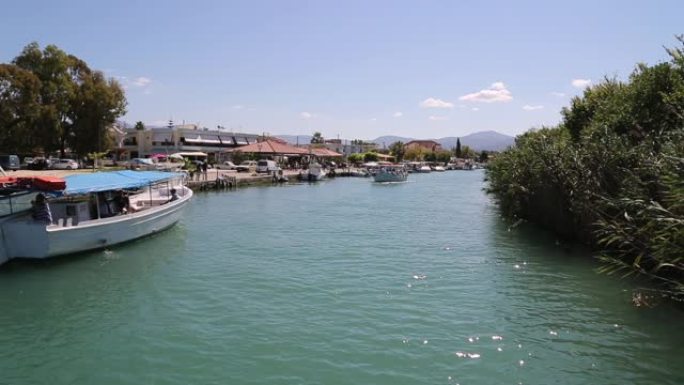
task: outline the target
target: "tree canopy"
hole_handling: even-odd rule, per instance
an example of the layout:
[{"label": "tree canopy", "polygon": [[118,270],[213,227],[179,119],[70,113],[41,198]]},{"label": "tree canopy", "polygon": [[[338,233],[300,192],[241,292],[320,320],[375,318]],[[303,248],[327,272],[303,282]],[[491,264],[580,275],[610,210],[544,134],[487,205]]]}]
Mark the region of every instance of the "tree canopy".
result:
[{"label": "tree canopy", "polygon": [[125,113],[126,101],[123,89],[115,80],[106,78],[102,72],[90,69],[84,61],[63,51],[54,45],[48,45],[42,51],[36,42],[26,46],[11,64],[0,64],[0,138],[0,151],[14,153],[29,153],[39,150],[50,152],[58,150],[64,153],[67,148],[79,154],[101,151],[107,148],[110,140],[108,127]]},{"label": "tree canopy", "polygon": [[324,138],[323,138],[321,133],[319,132],[315,132],[312,137],[310,143],[313,144],[320,144],[324,143]]},{"label": "tree canopy", "polygon": [[396,162],[400,162],[402,161],[404,157],[406,152],[404,143],[400,141],[399,141],[392,143],[389,147],[390,154],[395,158]]},{"label": "tree canopy", "polygon": [[660,282],[663,295],[684,299],[684,204],[684,63],[684,38],[679,36],[680,47],[668,50],[672,60],[651,66],[639,63],[627,81],[606,79],[573,99],[570,106],[562,110],[563,119],[560,125],[531,131],[517,137],[515,147],[500,154],[490,163],[487,171],[490,192],[494,193],[502,211],[510,217],[526,219],[553,230],[562,237],[586,242],[600,250],[599,258],[605,263],[605,272],[640,273]]}]

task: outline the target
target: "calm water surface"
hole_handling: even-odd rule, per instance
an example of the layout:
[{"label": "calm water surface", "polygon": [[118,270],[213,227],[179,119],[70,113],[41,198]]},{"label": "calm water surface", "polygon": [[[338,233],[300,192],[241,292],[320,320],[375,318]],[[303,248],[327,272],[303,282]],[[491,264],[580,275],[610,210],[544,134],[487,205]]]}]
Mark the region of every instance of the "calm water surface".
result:
[{"label": "calm water surface", "polygon": [[630,282],[597,276],[587,252],[559,245],[548,235],[524,226],[509,230],[483,192],[481,171],[410,175],[410,184],[374,185],[367,179],[340,179],[319,184],[245,189],[229,193],[197,194],[180,224],[165,233],[112,249],[41,263],[13,263],[0,269],[0,384],[600,384],[684,384],[683,313],[667,305],[645,310],[632,307]]}]

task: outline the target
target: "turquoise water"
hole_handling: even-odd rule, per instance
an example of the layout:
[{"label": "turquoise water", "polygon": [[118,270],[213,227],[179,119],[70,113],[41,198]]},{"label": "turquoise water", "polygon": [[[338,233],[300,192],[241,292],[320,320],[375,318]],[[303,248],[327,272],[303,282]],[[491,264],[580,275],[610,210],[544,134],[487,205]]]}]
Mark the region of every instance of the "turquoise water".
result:
[{"label": "turquoise water", "polygon": [[374,185],[367,179],[344,178],[317,184],[244,189],[228,193],[198,193],[179,225],[161,234],[108,250],[39,263],[12,263],[0,269],[0,384],[587,384],[683,384],[684,375],[679,367],[684,356],[683,313],[665,304],[648,310],[631,305],[631,282],[597,276],[587,252],[559,244],[549,235],[526,226],[509,229],[483,191],[483,173],[476,171],[411,175],[409,184]]}]

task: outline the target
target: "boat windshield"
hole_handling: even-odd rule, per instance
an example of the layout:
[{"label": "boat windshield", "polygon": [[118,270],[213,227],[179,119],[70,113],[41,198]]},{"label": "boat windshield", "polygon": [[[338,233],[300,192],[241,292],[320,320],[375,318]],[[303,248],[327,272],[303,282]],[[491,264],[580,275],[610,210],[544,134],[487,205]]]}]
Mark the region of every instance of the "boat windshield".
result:
[{"label": "boat windshield", "polygon": [[27,210],[31,209],[31,201],[34,200],[38,192],[32,191],[27,191],[23,192],[19,192],[4,196],[0,195],[0,217],[7,216],[18,212]]}]

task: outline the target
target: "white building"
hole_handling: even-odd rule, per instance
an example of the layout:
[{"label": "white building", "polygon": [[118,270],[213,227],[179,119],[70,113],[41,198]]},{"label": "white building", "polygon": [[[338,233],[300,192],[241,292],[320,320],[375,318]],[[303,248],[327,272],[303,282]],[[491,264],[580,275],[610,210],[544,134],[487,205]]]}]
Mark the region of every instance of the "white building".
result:
[{"label": "white building", "polygon": [[340,139],[329,139],[324,142],[325,147],[331,150],[342,154],[346,157],[351,154],[369,152],[378,148],[377,144],[373,142],[358,141],[351,141]]},{"label": "white building", "polygon": [[199,151],[209,154],[210,158],[216,159],[219,153],[224,150],[257,142],[259,135],[233,132],[225,130],[210,130],[206,128],[200,128],[194,124],[174,125],[170,124],[168,127],[139,130],[132,128],[125,129],[125,134],[118,143],[120,160],[149,157],[154,154],[171,154],[177,152],[194,152]]}]

